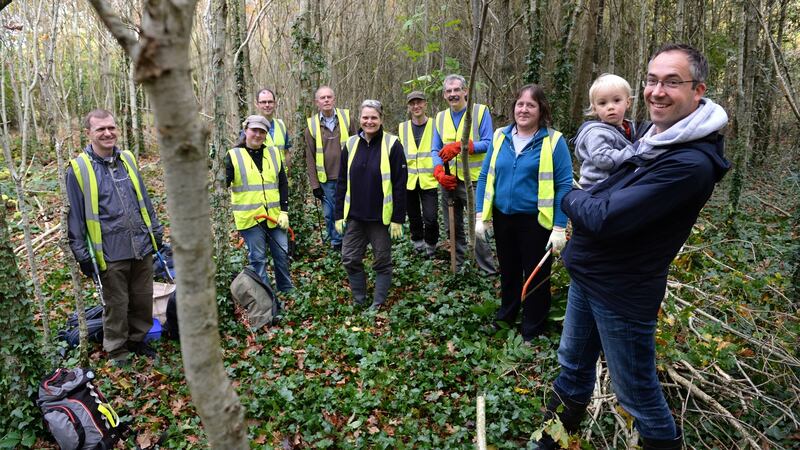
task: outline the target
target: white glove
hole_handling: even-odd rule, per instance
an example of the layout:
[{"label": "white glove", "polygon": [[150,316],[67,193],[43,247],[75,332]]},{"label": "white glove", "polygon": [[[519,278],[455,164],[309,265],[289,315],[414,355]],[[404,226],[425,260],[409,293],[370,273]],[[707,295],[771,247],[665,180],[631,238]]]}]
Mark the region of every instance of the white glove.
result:
[{"label": "white glove", "polygon": [[486,242],[486,227],[482,219],[482,214],[477,212],[476,216],[475,227],[475,232],[476,238]]},{"label": "white glove", "polygon": [[548,245],[552,245],[552,251],[553,255],[558,255],[563,248],[566,244],[566,239],[565,228],[554,226],[548,241]]}]

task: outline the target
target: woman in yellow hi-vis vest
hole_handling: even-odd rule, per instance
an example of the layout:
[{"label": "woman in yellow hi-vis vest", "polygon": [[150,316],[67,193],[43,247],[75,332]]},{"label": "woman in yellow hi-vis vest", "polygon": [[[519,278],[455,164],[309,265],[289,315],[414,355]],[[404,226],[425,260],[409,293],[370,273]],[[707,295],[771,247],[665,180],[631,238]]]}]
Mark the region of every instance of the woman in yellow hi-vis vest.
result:
[{"label": "woman in yellow hi-vis vest", "polygon": [[[248,249],[249,263],[265,284],[270,285],[266,270],[266,249],[268,245],[273,260],[277,289],[283,293],[293,289],[288,266],[288,237],[286,231],[289,227],[288,206],[288,182],[278,148],[265,146],[264,142],[270,126],[266,119],[259,115],[251,115],[246,119],[244,129],[244,139],[240,139],[225,157],[226,181],[231,189],[231,208],[233,212],[236,227],[244,239]],[[255,218],[265,214],[276,222]]]},{"label": "woman in yellow hi-vis vest", "polygon": [[476,200],[476,238],[485,239],[485,222],[493,221],[501,279],[501,306],[496,315],[495,327],[499,329],[501,321],[513,328],[520,308],[523,314],[519,332],[526,342],[544,333],[551,301],[549,279],[551,264],[549,259],[530,284],[537,287],[524,301],[520,300],[523,283],[550,245],[556,255],[566,243],[565,230],[567,219],[560,206],[561,199],[571,190],[572,178],[571,158],[565,141],[561,133],[550,128],[551,118],[550,108],[541,86],[530,84],[518,90],[514,110],[514,123],[495,131],[492,147],[486,157],[478,181]]},{"label": "woman in yellow hi-vis vest", "polygon": [[402,238],[402,224],[405,218],[407,171],[405,154],[397,136],[384,132],[382,125],[383,120],[382,105],[376,100],[364,100],[359,113],[361,128],[356,135],[350,137],[343,150],[336,194],[335,226],[338,233],[343,234],[342,249],[342,261],[348,274],[349,281],[355,304],[359,306],[366,303],[366,276],[363,261],[368,243],[373,248],[373,268],[376,274],[372,308],[378,310],[387,298],[392,276],[391,239]]}]

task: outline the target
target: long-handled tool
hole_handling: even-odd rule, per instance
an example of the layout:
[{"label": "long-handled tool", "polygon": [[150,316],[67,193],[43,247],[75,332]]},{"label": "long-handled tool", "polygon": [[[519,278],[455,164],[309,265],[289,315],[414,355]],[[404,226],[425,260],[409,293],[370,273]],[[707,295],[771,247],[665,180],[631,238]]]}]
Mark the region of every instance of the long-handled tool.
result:
[{"label": "long-handled tool", "polygon": [[[447,199],[449,231],[450,249],[451,273],[455,274],[457,269],[457,258],[456,239],[454,210],[455,196],[455,190],[446,190]],[[443,163],[444,169],[446,175],[450,175],[450,171],[449,162]]]},{"label": "long-handled tool", "polygon": [[[295,234],[292,228],[290,227],[288,228],[289,236],[290,240],[289,241],[288,250],[284,250],[279,244],[278,247],[286,254],[287,258],[291,258],[293,256],[295,247]],[[254,217],[257,220],[261,219],[269,221],[276,224],[278,223],[276,219],[272,217],[265,214],[261,214]],[[244,244],[244,240],[241,236],[235,248],[240,248]],[[272,239],[272,237],[266,234],[268,238]]]},{"label": "long-handled tool", "polygon": [[326,241],[325,233],[323,233],[322,228],[322,224],[320,210],[320,200],[315,197],[314,198],[316,210],[316,214],[318,225],[318,229],[320,234],[321,242],[325,243]]},{"label": "long-handled tool", "polygon": [[105,302],[103,292],[103,286],[100,277],[99,267],[98,266],[94,248],[92,243],[87,234],[86,238],[86,242],[93,268],[93,272],[92,277],[95,285],[97,289],[101,305],[105,308]]},{"label": "long-handled tool", "polygon": [[[552,252],[552,245],[547,245],[547,251],[534,269],[531,274],[528,278],[523,287],[521,294],[521,302],[524,302],[529,294],[526,294],[527,288],[546,261],[551,256]],[[530,294],[540,287],[549,277],[548,277],[531,290]]]},{"label": "long-handled tool", "polygon": [[[288,226],[287,230],[289,234],[288,250],[283,251],[289,259],[294,255],[295,245],[295,234],[292,228]],[[277,219],[274,218],[265,214],[262,214],[255,216],[255,220],[263,219],[273,223],[277,225],[278,223]],[[267,234],[267,235],[271,240],[273,238]],[[283,248],[279,245],[277,246],[283,250]]]}]

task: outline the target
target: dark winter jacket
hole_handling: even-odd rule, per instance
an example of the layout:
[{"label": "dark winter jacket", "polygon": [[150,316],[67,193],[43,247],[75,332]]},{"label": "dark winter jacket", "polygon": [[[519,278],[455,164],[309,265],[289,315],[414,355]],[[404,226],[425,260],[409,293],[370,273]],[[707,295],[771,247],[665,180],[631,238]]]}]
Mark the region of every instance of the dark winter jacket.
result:
[{"label": "dark winter jacket", "polygon": [[[348,219],[381,222],[383,201],[382,180],[380,168],[381,150],[381,144],[383,140],[383,131],[382,129],[368,142],[364,139],[363,132],[359,131],[358,147],[352,165],[352,174],[348,175],[348,169],[347,164],[349,153],[345,146],[342,151],[336,195],[335,212],[334,216],[336,220],[343,219],[344,201],[349,181],[351,201]],[[398,139],[389,150],[389,160],[391,175],[393,209],[391,222],[402,224],[405,220],[406,208],[406,194],[407,170],[405,155],[402,145]]]},{"label": "dark winter jacket", "polygon": [[687,238],[701,209],[712,193],[715,183],[719,181],[731,165],[723,156],[723,138],[716,131],[701,139],[660,148],[663,152],[651,159],[637,155],[625,162],[619,170],[602,183],[587,191],[573,190],[563,199],[562,208],[573,223],[574,232],[563,253],[563,260],[573,280],[592,293],[592,297],[623,316],[640,320],[653,320],[656,316],[665,290],[668,267]]},{"label": "dark winter jacket", "polygon": [[[153,245],[140,212],[135,190],[119,155],[121,151],[115,147],[111,158],[103,159],[94,153],[90,144],[84,150],[90,157],[98,185],[98,203],[104,258],[106,262],[110,262],[131,259],[140,259],[154,252]],[[70,246],[77,260],[84,261],[90,258],[86,241],[87,228],[85,218],[85,207],[83,194],[70,164],[66,171],[66,188],[70,205],[68,217],[68,233]],[[144,183],[141,181],[143,199],[151,221],[151,226],[157,242],[161,242],[163,229],[156,216]]]}]

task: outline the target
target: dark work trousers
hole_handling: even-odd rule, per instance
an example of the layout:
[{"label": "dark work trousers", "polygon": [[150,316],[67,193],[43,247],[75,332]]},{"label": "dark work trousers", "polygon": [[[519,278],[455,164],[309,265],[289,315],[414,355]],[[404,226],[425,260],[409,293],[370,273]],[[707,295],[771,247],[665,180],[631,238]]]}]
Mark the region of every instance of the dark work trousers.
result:
[{"label": "dark work trousers", "polygon": [[536,215],[520,214],[507,215],[493,208],[493,224],[500,270],[502,303],[496,315],[496,320],[505,322],[513,326],[521,305],[523,313],[519,332],[525,340],[529,340],[545,332],[546,322],[551,303],[550,282],[546,281],[533,292],[530,291],[551,273],[552,257],[547,260],[528,287],[528,296],[522,305],[520,299],[524,283],[544,254],[551,231],[544,228],[539,224]]},{"label": "dark work trousers", "polygon": [[376,273],[375,288],[373,296],[373,305],[382,305],[386,300],[391,283],[392,273],[391,241],[388,226],[378,222],[372,222],[349,219],[346,223],[342,244],[342,261],[347,273],[355,303],[364,304],[366,297],[366,276],[363,261],[368,243],[372,247],[373,255],[373,268]]},{"label": "dark work trousers", "polygon": [[[464,214],[467,204],[467,196],[466,185],[462,180],[458,180],[455,192],[454,211],[457,263],[458,268],[462,266],[467,248],[467,240],[465,228],[465,219]],[[497,272],[491,248],[488,242],[485,240],[476,239],[475,246],[475,259],[478,267],[486,273],[494,276]],[[449,216],[447,202],[449,193],[444,188],[440,188],[442,199],[443,220],[445,227],[445,232],[449,239]],[[472,183],[471,189],[475,192],[475,187],[476,183]]]},{"label": "dark work trousers", "polygon": [[103,295],[106,304],[103,315],[103,347],[112,359],[121,357],[129,353],[125,345],[127,341],[141,342],[153,324],[153,264],[152,255],[147,255],[142,260],[132,259],[111,262],[107,262],[107,270],[101,273],[100,277],[103,287]]},{"label": "dark work trousers", "polygon": [[412,242],[423,241],[430,246],[436,246],[439,236],[438,213],[438,188],[432,188],[423,190],[418,184],[414,190],[407,190],[407,214],[409,219],[410,233]]}]

